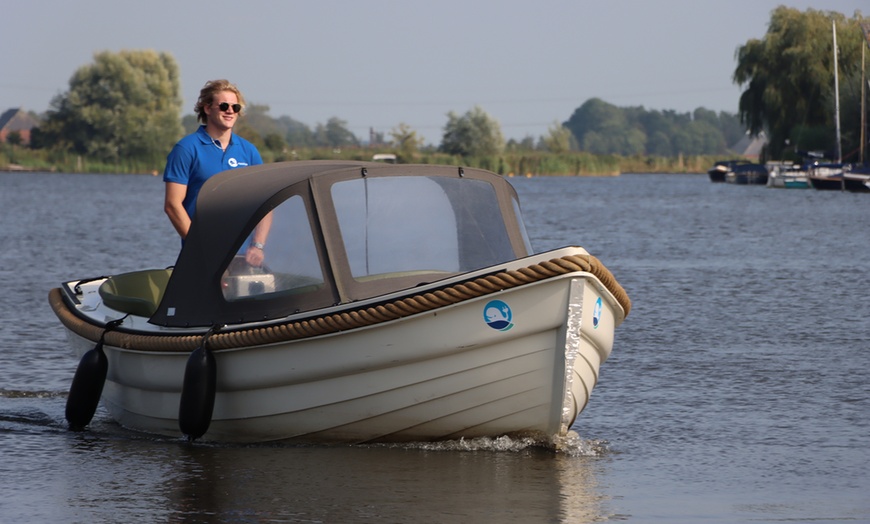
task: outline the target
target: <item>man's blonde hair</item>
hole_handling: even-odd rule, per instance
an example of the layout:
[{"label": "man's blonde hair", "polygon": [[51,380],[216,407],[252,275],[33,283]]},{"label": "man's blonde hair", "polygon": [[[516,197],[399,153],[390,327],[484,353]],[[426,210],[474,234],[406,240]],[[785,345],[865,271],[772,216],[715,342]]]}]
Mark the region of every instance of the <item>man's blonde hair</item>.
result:
[{"label": "man's blonde hair", "polygon": [[236,86],[225,79],[214,80],[208,81],[201,90],[199,97],[195,105],[194,110],[199,121],[203,124],[207,122],[207,115],[204,108],[213,103],[216,95],[221,92],[226,91],[230,91],[236,94],[239,103],[243,108],[246,104],[243,95]]}]

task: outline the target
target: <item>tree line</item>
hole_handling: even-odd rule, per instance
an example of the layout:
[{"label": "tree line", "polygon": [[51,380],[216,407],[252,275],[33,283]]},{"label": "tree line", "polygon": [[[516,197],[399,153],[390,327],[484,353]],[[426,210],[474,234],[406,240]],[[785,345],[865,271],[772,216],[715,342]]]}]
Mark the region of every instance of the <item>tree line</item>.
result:
[{"label": "tree line", "polygon": [[[725,154],[744,132],[736,116],[699,108],[690,114],[671,111],[648,111],[641,108],[620,108],[598,99],[591,99],[578,108],[567,122],[553,124],[544,136],[505,141],[499,122],[478,105],[464,113],[448,112],[440,145],[426,145],[413,128],[401,122],[387,134],[371,132],[368,142],[363,142],[348,129],[347,122],[337,117],[312,127],[289,116],[271,117],[269,105],[253,103],[247,106],[235,132],[256,144],[267,162],[295,159],[306,149],[351,150],[367,147],[392,150],[404,162],[416,162],[439,153],[455,161],[467,163],[471,159],[493,158],[506,153],[531,152],[563,155],[578,151],[598,155],[652,155],[666,157],[682,155]],[[119,53],[102,52],[95,55],[93,64],[81,67],[72,77],[69,90],[55,97],[46,113],[40,116],[42,124],[31,132],[30,148],[44,151],[51,157],[81,156],[107,164],[130,162],[161,166],[166,154],[180,137],[195,130],[199,124],[193,113],[182,117],[178,67],[171,55],[150,51],[123,51]]]},{"label": "tree line", "polygon": [[[598,98],[587,100],[564,122],[554,122],[544,136],[505,141],[498,121],[477,105],[463,114],[448,112],[440,144],[426,146],[413,128],[401,122],[387,134],[372,132],[366,143],[347,129],[347,122],[336,117],[312,127],[289,116],[271,117],[268,105],[250,104],[235,131],[257,145],[266,161],[293,159],[319,148],[335,151],[361,149],[366,146],[393,150],[403,162],[430,161],[434,158],[522,172],[522,167],[502,157],[529,159],[551,154],[565,159],[549,167],[576,172],[591,164],[576,154],[605,157],[603,161],[591,162],[608,171],[615,163],[606,157],[681,158],[694,155],[731,155],[729,148],[748,132],[755,136],[764,132],[770,139],[764,155],[776,160],[802,149],[829,149],[833,138],[833,48],[830,42],[832,21],[838,26],[844,151],[854,149],[859,139],[860,99],[861,14],[857,12],[851,20],[838,13],[809,9],[805,12],[781,6],[773,11],[767,34],[738,48],[733,81],[744,87],[737,113],[715,112],[701,107],[688,113],[616,106]],[[174,142],[197,127],[195,115],[182,116],[179,67],[171,54],[136,50],[96,53],[93,63],[80,67],[70,80],[69,90],[54,97],[38,128],[31,131],[30,149],[41,152],[48,161],[77,157],[114,165],[129,163],[161,167]]]},{"label": "tree line", "polygon": [[724,154],[745,135],[745,129],[736,115],[699,108],[691,113],[679,113],[675,111],[646,110],[642,107],[619,108],[597,98],[586,101],[563,125],[577,142],[577,149],[598,154],[616,154],[626,156],[643,155],[669,157],[680,155],[701,155]]}]

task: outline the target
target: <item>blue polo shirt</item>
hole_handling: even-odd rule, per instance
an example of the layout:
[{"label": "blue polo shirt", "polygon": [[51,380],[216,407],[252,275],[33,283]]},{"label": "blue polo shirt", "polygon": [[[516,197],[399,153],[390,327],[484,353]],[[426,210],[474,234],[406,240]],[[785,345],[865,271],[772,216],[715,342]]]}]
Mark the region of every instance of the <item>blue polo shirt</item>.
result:
[{"label": "blue polo shirt", "polygon": [[187,192],[182,204],[191,218],[194,214],[197,196],[203,184],[212,176],[224,170],[262,164],[262,159],[257,149],[252,143],[233,133],[228,146],[224,152],[207,133],[203,124],[197,131],[183,138],[176,144],[168,155],[163,178],[164,182],[171,182],[187,185]]}]

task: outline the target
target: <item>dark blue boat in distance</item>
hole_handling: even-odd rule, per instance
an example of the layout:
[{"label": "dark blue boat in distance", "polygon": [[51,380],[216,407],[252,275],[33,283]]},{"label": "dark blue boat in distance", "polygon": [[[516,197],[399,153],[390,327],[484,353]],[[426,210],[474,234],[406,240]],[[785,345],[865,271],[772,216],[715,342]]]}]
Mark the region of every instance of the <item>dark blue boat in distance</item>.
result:
[{"label": "dark blue boat in distance", "polygon": [[725,182],[739,184],[753,184],[766,185],[769,177],[767,168],[763,165],[759,164],[743,159],[736,160],[718,161],[714,165],[708,172],[711,182]]},{"label": "dark blue boat in distance", "polygon": [[730,172],[726,174],[726,182],[731,183],[745,185],[766,185],[769,177],[769,173],[767,169],[764,165],[748,162],[750,163],[740,164],[736,165]]}]

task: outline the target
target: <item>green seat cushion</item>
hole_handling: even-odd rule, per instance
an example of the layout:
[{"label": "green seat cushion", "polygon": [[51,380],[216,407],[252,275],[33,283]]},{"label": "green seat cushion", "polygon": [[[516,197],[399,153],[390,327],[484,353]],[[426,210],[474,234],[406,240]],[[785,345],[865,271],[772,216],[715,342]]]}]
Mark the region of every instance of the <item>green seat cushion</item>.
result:
[{"label": "green seat cushion", "polygon": [[105,305],[118,311],[144,317],[151,317],[155,312],[161,301],[172,270],[173,269],[151,269],[121,274],[109,277],[99,288],[99,293]]}]

